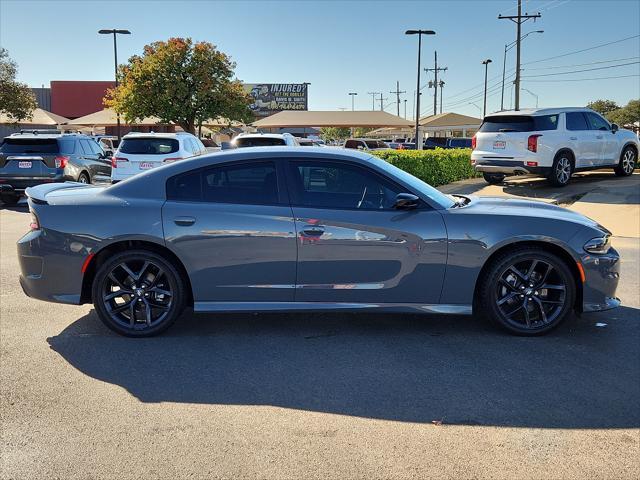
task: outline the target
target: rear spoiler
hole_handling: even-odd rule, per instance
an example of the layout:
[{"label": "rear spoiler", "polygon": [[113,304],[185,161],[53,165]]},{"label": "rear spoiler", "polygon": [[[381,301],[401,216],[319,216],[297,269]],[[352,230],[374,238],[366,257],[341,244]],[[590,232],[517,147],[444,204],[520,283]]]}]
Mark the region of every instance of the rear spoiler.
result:
[{"label": "rear spoiler", "polygon": [[63,183],[54,183],[38,185],[34,187],[30,187],[25,190],[25,195],[35,203],[38,204],[48,204],[46,197],[51,192],[70,188],[89,187],[92,185],[76,182],[65,182]]}]

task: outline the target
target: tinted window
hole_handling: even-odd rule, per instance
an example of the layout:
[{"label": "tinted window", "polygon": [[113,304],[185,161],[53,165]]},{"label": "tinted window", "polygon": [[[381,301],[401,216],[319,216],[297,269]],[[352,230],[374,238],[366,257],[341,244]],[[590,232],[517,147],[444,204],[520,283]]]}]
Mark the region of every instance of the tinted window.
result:
[{"label": "tinted window", "polygon": [[589,112],[585,113],[589,125],[591,130],[610,130],[609,124],[603,118],[596,114]]},{"label": "tinted window", "polygon": [[286,145],[285,140],[281,138],[265,137],[250,137],[246,138],[240,137],[242,138],[237,138],[235,142],[236,146],[240,148],[244,147],[265,146],[277,146]]},{"label": "tinted window", "polygon": [[56,138],[51,139],[15,138],[7,137],[0,146],[0,152],[7,154],[14,154],[18,153],[23,154],[53,154],[58,153],[58,146]]},{"label": "tinted window", "polygon": [[470,148],[471,146],[471,139],[463,139],[461,138],[457,139],[453,138],[455,139],[451,139],[449,145],[453,148]]},{"label": "tinted window", "polygon": [[140,138],[124,138],[121,143],[120,148],[120,153],[150,155],[161,155],[178,152],[179,148],[179,144],[178,140],[171,138],[146,138],[142,137]]},{"label": "tinted window", "polygon": [[99,155],[103,154],[104,152],[98,143],[94,140],[87,140],[88,143],[93,153]]},{"label": "tinted window", "polygon": [[274,204],[279,203],[276,169],[274,162],[258,162],[256,163],[213,167],[185,173],[171,178],[167,184],[167,198],[172,200],[195,201],[244,204]]},{"label": "tinted window", "polygon": [[77,141],[71,138],[63,138],[58,140],[59,149],[60,153],[65,154],[75,154]]},{"label": "tinted window", "polygon": [[589,130],[589,127],[586,121],[584,114],[581,112],[566,112],[566,126],[567,130],[578,131]]},{"label": "tinted window", "polygon": [[485,117],[484,121],[479,131],[484,132],[525,132],[538,131],[553,130],[557,129],[558,119],[558,114],[554,115],[531,116],[517,115],[504,115],[489,117]]},{"label": "tinted window", "polygon": [[362,142],[361,141],[353,140],[347,140],[343,148],[356,149],[360,146],[364,146]]},{"label": "tinted window", "polygon": [[293,184],[293,198],[295,204],[308,207],[329,208],[346,208],[368,210],[390,209],[394,206],[396,195],[402,191],[395,185],[374,173],[359,167],[329,162],[316,161],[318,162],[290,162],[290,168]]}]

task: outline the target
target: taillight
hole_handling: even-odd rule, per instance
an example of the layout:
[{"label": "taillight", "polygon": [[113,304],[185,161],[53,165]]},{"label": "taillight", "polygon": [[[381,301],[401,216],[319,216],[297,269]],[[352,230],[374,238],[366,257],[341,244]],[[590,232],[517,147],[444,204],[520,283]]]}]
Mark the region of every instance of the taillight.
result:
[{"label": "taillight", "polygon": [[55,159],[55,167],[58,168],[65,168],[69,160],[69,156],[56,156]]},{"label": "taillight", "polygon": [[476,149],[477,141],[476,136],[475,134],[472,138],[471,143],[471,147],[472,149]]},{"label": "taillight", "polygon": [[39,221],[36,215],[32,212],[29,213],[31,217],[29,226],[30,230],[34,231],[40,229],[40,226]]},{"label": "taillight", "polygon": [[538,144],[538,137],[543,136],[539,134],[529,135],[527,145],[527,149],[532,152],[537,152]]},{"label": "taillight", "polygon": [[172,163],[176,161],[182,160],[185,158],[181,157],[170,157],[172,158],[167,158],[163,160],[163,163]]},{"label": "taillight", "polygon": [[111,164],[112,168],[118,168],[118,163],[121,162],[128,162],[128,160],[127,158],[119,157],[115,157],[115,156],[111,158]]}]

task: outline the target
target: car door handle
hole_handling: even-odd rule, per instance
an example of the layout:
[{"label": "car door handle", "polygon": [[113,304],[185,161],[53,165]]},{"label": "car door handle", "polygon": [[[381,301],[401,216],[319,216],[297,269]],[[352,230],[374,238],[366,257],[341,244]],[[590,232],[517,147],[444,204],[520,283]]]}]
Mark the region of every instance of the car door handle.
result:
[{"label": "car door handle", "polygon": [[577,140],[577,137],[573,136],[574,137],[570,137],[570,140]]},{"label": "car door handle", "polygon": [[305,225],[302,231],[303,235],[308,236],[313,236],[318,237],[322,235],[324,233],[325,229],[323,226],[319,225]]},{"label": "car door handle", "polygon": [[179,226],[189,226],[193,225],[196,221],[197,220],[193,217],[186,216],[182,216],[174,218],[174,223]]},{"label": "car door handle", "polygon": [[603,135],[598,135],[597,134],[596,139],[602,139],[603,137]]}]

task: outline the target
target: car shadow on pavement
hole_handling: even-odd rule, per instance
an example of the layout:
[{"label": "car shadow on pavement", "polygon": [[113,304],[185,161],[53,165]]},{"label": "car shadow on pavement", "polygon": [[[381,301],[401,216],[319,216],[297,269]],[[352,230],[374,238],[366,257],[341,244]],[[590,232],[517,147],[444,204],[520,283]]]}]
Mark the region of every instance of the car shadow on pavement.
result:
[{"label": "car shadow on pavement", "polygon": [[[186,315],[163,336],[145,339],[130,339],[113,334],[102,325],[93,311],[73,323],[58,335],[48,339],[50,347],[85,375],[122,387],[143,402],[177,402],[236,405],[262,405],[396,421],[451,424],[554,428],[640,428],[640,333],[639,310],[623,307],[618,310],[572,319],[546,337],[528,338],[506,335],[471,317],[427,317],[415,315],[361,314],[266,314]],[[596,321],[609,325],[598,327]]]}]

